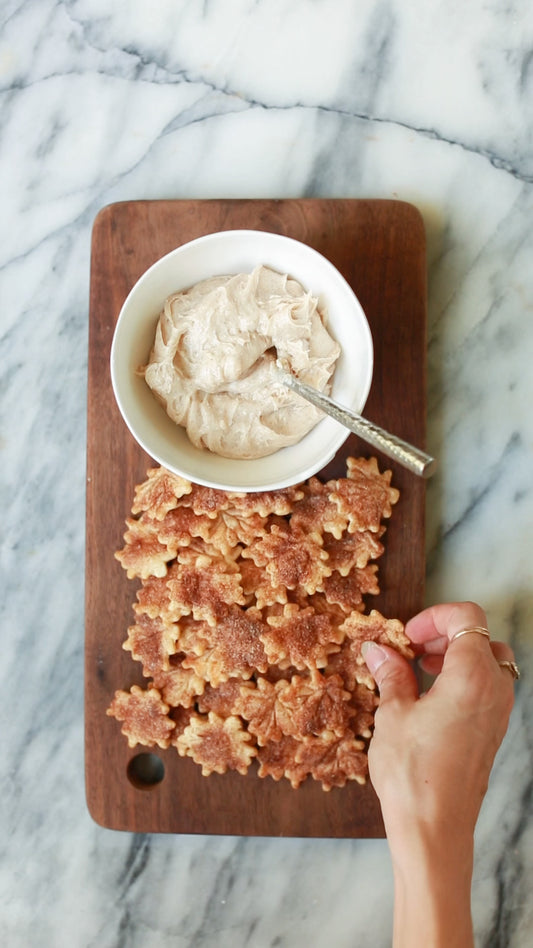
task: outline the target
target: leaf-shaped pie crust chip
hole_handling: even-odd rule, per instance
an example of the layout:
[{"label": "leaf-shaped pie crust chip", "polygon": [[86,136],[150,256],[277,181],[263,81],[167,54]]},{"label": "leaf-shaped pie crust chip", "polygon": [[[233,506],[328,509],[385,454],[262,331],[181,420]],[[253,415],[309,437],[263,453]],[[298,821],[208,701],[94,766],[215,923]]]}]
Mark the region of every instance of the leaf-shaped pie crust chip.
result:
[{"label": "leaf-shaped pie crust chip", "polygon": [[390,486],[391,470],[380,474],[375,457],[369,460],[350,458],[347,463],[349,477],[337,480],[329,498],[337,505],[340,515],[347,518],[349,532],[368,530],[375,533],[380,532],[382,518],[389,518],[392,513],[392,505],[396,503],[399,497],[398,490]]},{"label": "leaf-shaped pie crust chip", "polygon": [[241,559],[238,564],[243,592],[248,602],[255,602],[256,607],[260,609],[279,603],[283,604],[287,602],[287,588],[282,584],[275,586],[263,569],[257,566],[252,559]]},{"label": "leaf-shaped pie crust chip", "polygon": [[289,684],[279,689],[277,697],[278,709],[278,717],[283,733],[301,740],[308,736],[342,736],[346,733],[350,720],[354,715],[354,710],[350,705],[351,693],[345,689],[342,677],[335,675],[325,676],[316,670],[305,676],[294,676]]},{"label": "leaf-shaped pie crust chip", "polygon": [[241,718],[234,715],[223,718],[211,711],[205,716],[191,714],[190,723],[175,742],[180,756],[190,756],[202,769],[202,774],[206,776],[214,772],[224,774],[228,769],[235,770],[242,774],[246,773],[251,762],[257,752],[250,735],[243,727]]},{"label": "leaf-shaped pie crust chip", "polygon": [[356,683],[362,683],[372,690],[375,686],[374,679],[368,670],[361,653],[361,647],[364,641],[373,641],[393,647],[406,658],[411,659],[414,655],[410,642],[405,634],[403,623],[396,619],[387,619],[374,609],[368,614],[352,612],[340,627],[344,632],[346,637],[339,653],[330,659],[329,668],[342,675],[348,688],[353,689]]},{"label": "leaf-shaped pie crust chip", "polygon": [[245,684],[241,678],[230,678],[226,681],[221,683],[216,687],[209,683],[206,683],[203,692],[198,698],[197,703],[198,709],[201,713],[206,714],[210,711],[215,712],[218,716],[225,717],[238,713],[236,705],[239,698],[241,689]]},{"label": "leaf-shaped pie crust chip", "polygon": [[347,576],[353,568],[361,569],[367,566],[369,561],[378,559],[384,553],[384,546],[378,538],[383,535],[385,529],[381,528],[379,532],[375,533],[363,530],[352,533],[345,531],[339,538],[329,537],[324,537],[324,548],[328,555],[328,564],[333,571],[337,571],[343,576]]},{"label": "leaf-shaped pie crust chip", "polygon": [[142,663],[143,669],[143,674],[147,677],[153,676],[158,670],[165,670],[169,668],[169,657],[176,652],[176,644],[179,634],[179,627],[172,623],[167,623],[158,617],[154,618],[140,612],[136,617],[134,625],[128,627],[128,636],[122,647],[127,651],[130,651],[133,659]]},{"label": "leaf-shaped pie crust chip", "polygon": [[210,627],[206,639],[206,645],[197,656],[188,656],[183,660],[184,667],[193,669],[197,674],[201,675],[215,687],[233,677],[248,679],[256,672],[267,671],[268,661],[261,637],[265,627],[260,611],[254,608],[247,610],[233,608],[220,615],[216,624]]},{"label": "leaf-shaped pie crust chip", "polygon": [[262,638],[268,658],[272,664],[287,663],[300,670],[307,668],[321,668],[327,665],[329,654],[338,650],[344,638],[339,626],[325,614],[318,614],[310,607],[302,609],[296,604],[289,603],[284,606],[282,615],[268,617],[267,622],[268,629],[263,633]]},{"label": "leaf-shaped pie crust chip", "polygon": [[324,580],[322,587],[326,600],[330,603],[339,605],[345,613],[349,613],[362,604],[365,596],[370,594],[375,595],[380,592],[377,577],[377,566],[373,564],[368,564],[361,569],[354,567],[345,577],[336,571]]},{"label": "leaf-shaped pie crust chip", "polygon": [[410,641],[405,633],[403,623],[396,619],[385,618],[378,610],[373,610],[368,614],[354,612],[348,616],[341,627],[349,639],[359,646],[365,641],[371,641],[392,646],[406,658],[411,659],[414,655]]},{"label": "leaf-shaped pie crust chip", "polygon": [[273,684],[263,677],[259,677],[255,685],[249,683],[241,688],[235,703],[235,710],[241,717],[247,721],[248,729],[255,737],[259,746],[263,746],[270,741],[280,741],[284,733],[277,716],[279,690],[288,686],[288,682],[282,681]]},{"label": "leaf-shaped pie crust chip", "polygon": [[146,579],[151,576],[162,577],[167,574],[167,563],[172,559],[174,554],[163,544],[159,541],[155,522],[148,518],[142,518],[138,520],[126,519],[127,530],[124,535],[125,544],[122,550],[116,552],[115,556],[126,571],[129,579],[137,578]]},{"label": "leaf-shaped pie crust chip", "polygon": [[[317,477],[311,477],[304,489],[304,496],[295,504],[291,517],[291,526],[304,533],[317,531],[329,534],[334,538],[340,539],[349,521],[339,513],[338,507],[329,495],[336,488],[336,482],[332,481],[323,484]],[[324,546],[328,542],[324,536]]]},{"label": "leaf-shaped pie crust chip", "polygon": [[288,779],[294,789],[297,789],[306,778],[308,774],[304,767],[299,766],[296,762],[296,754],[300,742],[291,737],[282,737],[280,741],[272,741],[257,749],[257,759],[259,764],[258,776],[262,778],[269,776],[277,782],[284,777]]},{"label": "leaf-shaped pie crust chip", "polygon": [[368,761],[364,743],[351,736],[334,739],[310,736],[298,743],[295,756],[296,762],[310,774],[315,780],[320,781],[324,790],[328,791],[335,787],[342,787],[350,780],[354,780],[361,784],[365,783],[368,770]]},{"label": "leaf-shaped pie crust chip", "polygon": [[174,558],[180,549],[191,544],[192,538],[199,537],[207,541],[212,531],[212,520],[205,515],[196,515],[192,509],[188,507],[180,506],[169,511],[166,515],[156,526],[157,536],[160,543],[164,545]]},{"label": "leaf-shaped pie crust chip", "polygon": [[174,576],[167,582],[175,616],[192,614],[195,619],[204,619],[211,625],[215,626],[219,617],[225,606],[232,604],[245,604],[244,596],[240,582],[240,576],[233,561],[213,560],[209,556],[198,554],[188,563],[178,563]]},{"label": "leaf-shaped pie crust chip", "polygon": [[350,704],[354,712],[350,722],[350,729],[357,737],[367,739],[371,737],[374,720],[375,711],[379,705],[379,698],[375,691],[369,689],[366,685],[356,682],[351,694]]},{"label": "leaf-shaped pie crust chip", "polygon": [[192,669],[187,669],[182,666],[171,667],[168,671],[160,670],[153,675],[154,684],[159,691],[164,701],[171,707],[175,708],[179,707],[190,708],[204,691],[205,685],[205,680],[197,675]]},{"label": "leaf-shaped pie crust chip", "polygon": [[285,516],[291,514],[295,503],[304,496],[304,491],[302,485],[296,485],[276,490],[245,493],[229,493],[230,503],[228,509],[244,515],[249,515],[255,513],[264,518],[272,516]]},{"label": "leaf-shaped pie crust chip", "polygon": [[149,510],[151,517],[157,520],[162,520],[168,512],[177,506],[180,498],[191,493],[192,487],[191,483],[179,475],[174,474],[162,467],[148,469],[146,481],[136,487],[132,511],[134,515]]},{"label": "leaf-shaped pie crust chip", "polygon": [[134,684],[129,691],[117,691],[106,713],[122,722],[121,732],[127,737],[129,746],[134,747],[138,744],[149,746],[157,745],[162,748],[168,747],[170,743],[170,738],[175,725],[168,715],[170,708],[163,700],[157,688],[149,688],[145,690]]},{"label": "leaf-shaped pie crust chip", "polygon": [[274,587],[283,586],[288,589],[294,589],[300,586],[311,595],[319,588],[325,577],[332,573],[327,561],[329,557],[322,547],[322,538],[318,532],[303,534],[274,524],[269,534],[256,541],[242,554],[243,558],[251,557],[258,567],[264,567]]}]

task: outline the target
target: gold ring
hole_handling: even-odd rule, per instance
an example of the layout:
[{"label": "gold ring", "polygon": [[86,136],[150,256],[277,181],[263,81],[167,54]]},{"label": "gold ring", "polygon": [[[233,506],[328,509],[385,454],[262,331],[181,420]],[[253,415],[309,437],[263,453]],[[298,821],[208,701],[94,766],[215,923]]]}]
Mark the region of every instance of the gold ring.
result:
[{"label": "gold ring", "polygon": [[518,667],[516,663],[511,661],[499,660],[498,663],[499,666],[510,671],[512,676],[514,680],[520,679],[520,672]]},{"label": "gold ring", "polygon": [[458,632],[452,637],[451,642],[466,634],[474,633],[481,634],[487,638],[491,638],[488,629],[478,626],[474,627],[468,628]]}]

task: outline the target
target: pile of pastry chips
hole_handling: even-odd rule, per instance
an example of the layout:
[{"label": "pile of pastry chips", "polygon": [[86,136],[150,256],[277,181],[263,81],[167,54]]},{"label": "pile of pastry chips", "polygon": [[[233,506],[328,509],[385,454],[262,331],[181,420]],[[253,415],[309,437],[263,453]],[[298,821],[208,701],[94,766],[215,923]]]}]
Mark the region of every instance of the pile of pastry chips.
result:
[{"label": "pile of pastry chips", "polygon": [[175,747],[180,755],[192,757],[206,775],[233,769],[244,775],[255,758],[260,777],[287,778],[295,789],[310,775],[327,790],[353,780],[364,783],[367,771],[366,751],[378,698],[359,649],[366,639],[389,644],[408,657],[412,655],[401,621],[365,609],[365,596],[379,593],[377,561],[384,551],[382,536],[400,492],[391,486],[391,471],[380,473],[376,460],[348,458],[346,476],[324,483],[314,477],[297,487],[257,493],[229,493],[193,484],[161,467],[149,470],[146,481],[137,487],[122,550],[115,554],[130,578],[141,580],[133,607],[135,616],[123,646],[141,666],[148,686],[117,691],[107,713],[120,721],[129,745]]}]

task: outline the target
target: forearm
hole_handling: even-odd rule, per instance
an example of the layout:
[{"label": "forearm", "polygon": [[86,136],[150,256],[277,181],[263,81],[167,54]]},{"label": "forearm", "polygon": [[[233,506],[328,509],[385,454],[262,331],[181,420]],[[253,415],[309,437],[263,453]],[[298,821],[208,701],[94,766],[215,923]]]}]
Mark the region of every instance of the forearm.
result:
[{"label": "forearm", "polygon": [[404,846],[398,851],[392,850],[395,888],[394,917],[394,948],[472,948],[474,943],[471,914],[471,889],[473,858],[473,841],[467,837],[460,840],[443,837],[438,845],[423,837],[411,839],[408,848]]},{"label": "forearm", "polygon": [[513,702],[513,678],[505,670],[513,661],[513,651],[503,643],[489,642],[485,614],[477,604],[468,602],[443,604],[426,610],[406,624],[407,635],[427,660],[438,658],[428,671],[439,676],[422,697],[411,665],[393,649],[382,643],[368,642],[362,644],[362,655],[379,688],[380,700],[368,756],[370,777],[380,800],[393,864],[395,887],[394,948],[474,948],[471,903],[474,831],[494,758],[506,730]]}]

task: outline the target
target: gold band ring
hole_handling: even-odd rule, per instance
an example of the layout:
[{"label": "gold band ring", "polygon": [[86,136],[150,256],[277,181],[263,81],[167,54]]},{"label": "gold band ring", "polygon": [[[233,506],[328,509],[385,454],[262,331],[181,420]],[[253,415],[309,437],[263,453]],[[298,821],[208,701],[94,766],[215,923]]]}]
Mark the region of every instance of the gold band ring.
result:
[{"label": "gold band ring", "polygon": [[520,679],[520,672],[518,667],[516,663],[511,661],[499,660],[498,665],[502,668],[509,670],[514,680]]},{"label": "gold band ring", "polygon": [[464,635],[472,633],[476,633],[485,636],[486,638],[490,638],[489,632],[486,628],[478,626],[468,628],[458,632],[452,637],[451,642],[455,641],[455,640]]}]

